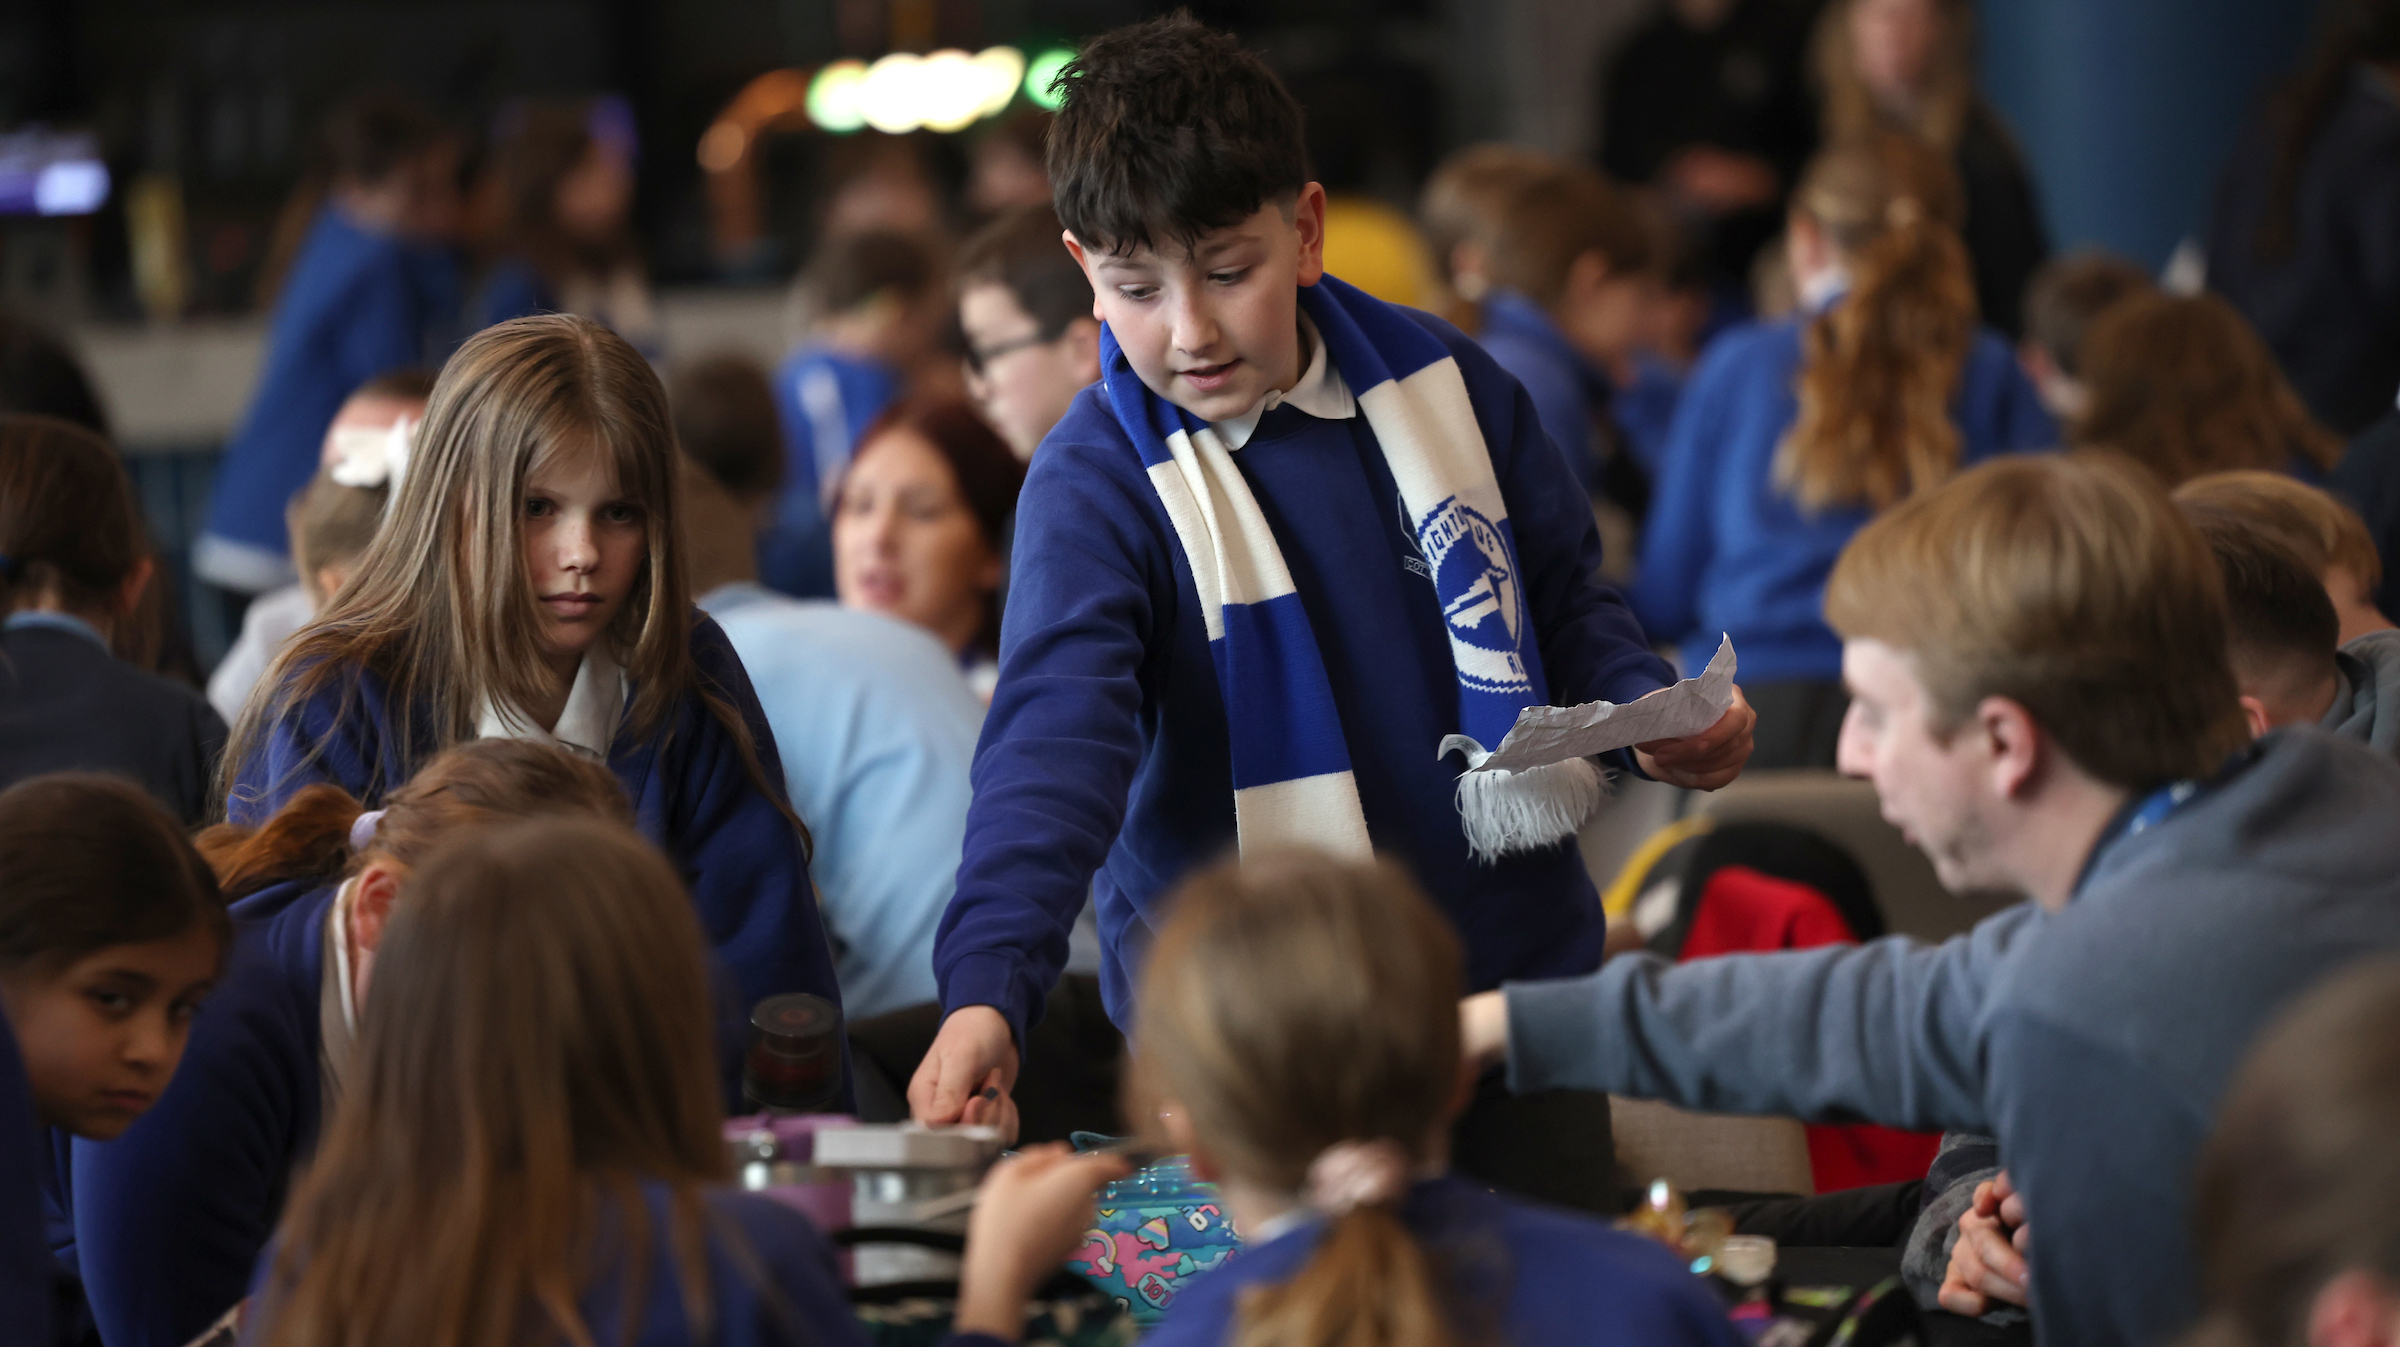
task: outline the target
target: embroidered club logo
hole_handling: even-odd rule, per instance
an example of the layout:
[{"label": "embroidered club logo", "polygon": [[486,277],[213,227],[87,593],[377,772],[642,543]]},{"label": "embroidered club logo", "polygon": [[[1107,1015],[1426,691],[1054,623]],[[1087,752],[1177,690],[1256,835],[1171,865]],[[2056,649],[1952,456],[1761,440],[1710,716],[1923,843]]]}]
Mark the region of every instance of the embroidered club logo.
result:
[{"label": "embroidered club logo", "polygon": [[1526,617],[1524,598],[1509,549],[1496,524],[1452,496],[1434,509],[1418,531],[1418,544],[1431,570],[1461,681],[1477,690],[1498,693],[1530,692],[1532,684],[1520,652]]}]

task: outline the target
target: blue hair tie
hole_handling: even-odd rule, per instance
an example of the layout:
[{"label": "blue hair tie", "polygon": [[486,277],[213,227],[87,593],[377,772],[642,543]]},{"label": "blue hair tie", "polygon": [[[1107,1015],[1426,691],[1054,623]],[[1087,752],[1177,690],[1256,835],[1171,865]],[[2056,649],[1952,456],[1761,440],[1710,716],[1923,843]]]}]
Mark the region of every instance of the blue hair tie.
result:
[{"label": "blue hair tie", "polygon": [[380,820],[387,811],[378,809],[361,813],[351,827],[349,835],[349,848],[354,852],[364,852],[375,838]]}]

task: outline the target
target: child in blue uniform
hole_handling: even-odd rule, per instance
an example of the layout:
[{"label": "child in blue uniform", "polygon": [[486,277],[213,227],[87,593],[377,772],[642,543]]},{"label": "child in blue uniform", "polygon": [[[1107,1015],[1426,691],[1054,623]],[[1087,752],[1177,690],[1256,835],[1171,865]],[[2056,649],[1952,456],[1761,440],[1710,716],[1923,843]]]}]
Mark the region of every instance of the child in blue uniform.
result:
[{"label": "child in blue uniform", "polygon": [[1449,1124],[1461,1105],[1458,1017],[1448,998],[1462,986],[1462,948],[1438,912],[1394,864],[1353,864],[1299,850],[1253,856],[1203,872],[1181,886],[1145,967],[1133,1062],[1132,1108],[1204,1177],[1219,1182],[1245,1243],[1240,1258],[1191,1283],[1149,1341],[1160,1347],[1206,1347],[1265,1339],[1305,1347],[1363,1341],[1415,1347],[1486,1341],[1565,1347],[1729,1347],[1739,1341],[1715,1295],[1669,1250],[1590,1218],[1524,1204],[1448,1174]]},{"label": "child in blue uniform", "polygon": [[65,771],[105,771],[137,782],[186,824],[195,827],[211,814],[214,770],[227,736],[222,720],[193,689],[118,658],[111,650],[142,617],[142,596],[160,580],[144,543],[138,503],[122,462],[107,440],[80,426],[43,416],[0,415],[0,787],[37,775]]},{"label": "child in blue uniform", "polygon": [[[1061,969],[1074,916],[1090,892],[1103,936],[1102,989],[1113,1018],[1127,1022],[1133,972],[1166,889],[1231,843],[1310,843],[1357,855],[1379,847],[1411,862],[1466,939],[1473,986],[1599,962],[1606,922],[1570,839],[1599,792],[1596,772],[1583,760],[1479,783],[1462,811],[1461,770],[1533,704],[1635,699],[1673,680],[1618,597],[1589,583],[1600,554],[1589,506],[1519,386],[1446,323],[1374,300],[1322,273],[1323,190],[1306,179],[1297,104],[1257,58],[1189,19],[1163,19],[1098,38],[1069,70],[1050,143],[1060,216],[1105,316],[1102,384],[1083,392],[1037,454],[1020,500],[998,688],[978,754],[961,870],[934,954],[948,1018],[910,1088],[913,1112],[929,1124],[1005,1113],[1022,1034]],[[1644,771],[1709,789],[1733,778],[1748,750],[1748,711],[1739,704],[1702,736],[1645,746]]]},{"label": "child in blue uniform", "polygon": [[291,266],[273,315],[265,363],[248,412],[225,447],[207,529],[195,546],[193,565],[203,579],[226,590],[255,595],[292,582],[284,506],[315,472],[326,429],[350,392],[386,371],[438,361],[458,321],[459,284],[448,246],[459,210],[457,141],[450,131],[411,103],[372,95],[339,112],[328,132],[335,173],[328,197]]},{"label": "child in blue uniform", "polygon": [[1972,274],[1957,235],[1960,189],[1948,165],[1917,141],[1887,133],[1829,148],[1814,160],[1794,197],[1786,243],[1805,308],[1799,316],[1732,328],[1712,342],[1686,385],[1651,503],[1631,603],[1654,638],[1705,655],[1725,632],[1736,644],[1758,717],[1758,767],[1829,767],[1846,699],[1840,685],[1840,642],[1820,614],[1824,585],[1837,554],[1874,511],[1945,481],[1957,469],[1998,453],[2053,447],[2057,431],[2002,337],[1976,323]]},{"label": "child in blue uniform", "polygon": [[1634,459],[1617,416],[1618,373],[1630,371],[1656,287],[1650,233],[1630,199],[1592,169],[1562,166],[1505,193],[1492,233],[1486,266],[1493,288],[1484,301],[1478,343],[1527,389],[1540,420],[1589,492],[1615,501],[1638,520],[1649,491],[1647,471]]},{"label": "child in blue uniform", "polygon": [[[619,826],[554,818],[468,833],[428,860],[384,940],[350,1078],[323,1145],[258,1268],[244,1341],[263,1347],[411,1347],[422,1343],[562,1340],[644,1347],[864,1347],[827,1242],[802,1214],[770,1197],[727,1188],[728,1163],[706,1058],[711,1025],[704,945],[674,871],[655,850]],[[991,1347],[1020,1335],[1027,1295],[1060,1262],[1091,1219],[1093,1190],[1124,1172],[1121,1162],[1051,1152],[1000,1167],[986,1181],[970,1236],[954,1345]]]},{"label": "child in blue uniform", "polygon": [[97,775],[65,774],[36,778],[0,794],[0,1034],[0,1314],[10,1343],[82,1342],[90,1327],[76,1278],[78,1255],[65,1153],[68,1145],[113,1144],[166,1090],[178,1071],[196,1010],[224,967],[229,935],[224,902],[214,878],[176,821],[130,782]]},{"label": "child in blue uniform", "polygon": [[833,967],[805,865],[805,832],[789,808],[771,733],[737,657],[715,623],[694,610],[676,531],[679,464],[663,389],[648,363],[622,339],[585,318],[557,314],[511,321],[472,337],[443,369],[389,516],[350,580],[313,623],[289,640],[238,724],[227,754],[228,818],[254,826],[311,781],[330,781],[371,807],[441,749],[476,738],[513,737],[557,744],[612,767],[632,797],[638,826],[676,861],[743,1007],[780,992],[810,991],[840,1004]]},{"label": "child in blue uniform", "polygon": [[298,1169],[313,1150],[349,1072],[365,986],[387,921],[416,867],[440,838],[456,830],[533,817],[595,817],[630,825],[632,813],[615,777],[604,767],[556,748],[514,740],[484,740],[460,746],[436,758],[371,817],[336,785],[313,784],[256,830],[221,824],[200,839],[232,899],[237,942],[230,967],[193,1034],[184,1069],[149,1119],[109,1145],[78,1144],[73,1155],[75,1222],[82,1270],[98,1325],[111,1344],[181,1347],[240,1300]]},{"label": "child in blue uniform", "polygon": [[786,462],[778,504],[759,545],[759,572],[764,584],[798,598],[834,597],[829,515],[831,495],[867,428],[902,395],[920,365],[934,353],[947,303],[940,262],[930,243],[913,235],[877,229],[833,241],[811,263],[802,290],[816,311],[808,339],[779,364],[772,381],[785,442]]}]

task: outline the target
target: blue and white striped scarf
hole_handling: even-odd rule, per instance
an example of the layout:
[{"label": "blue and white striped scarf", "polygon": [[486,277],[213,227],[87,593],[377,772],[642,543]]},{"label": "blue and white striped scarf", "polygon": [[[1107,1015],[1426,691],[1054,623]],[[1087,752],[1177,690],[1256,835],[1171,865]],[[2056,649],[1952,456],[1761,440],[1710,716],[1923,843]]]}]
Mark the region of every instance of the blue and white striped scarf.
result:
[{"label": "blue and white striped scarf", "polygon": [[[1355,857],[1372,851],[1346,744],[1319,648],[1271,527],[1221,438],[1204,422],[1145,387],[1105,326],[1100,350],[1104,391],[1121,426],[1135,444],[1192,571],[1227,712],[1239,843],[1245,854],[1278,844],[1304,844]],[[1334,365],[1353,390],[1396,483],[1449,634],[1470,769],[1500,741],[1526,707],[1548,704],[1548,694],[1506,509],[1460,368],[1439,339],[1399,310],[1329,276],[1298,294]],[[1481,859],[1547,846],[1573,834],[1600,799],[1601,779],[1590,762],[1578,759],[1526,772],[1470,772],[1461,778],[1458,802],[1469,846]]]}]

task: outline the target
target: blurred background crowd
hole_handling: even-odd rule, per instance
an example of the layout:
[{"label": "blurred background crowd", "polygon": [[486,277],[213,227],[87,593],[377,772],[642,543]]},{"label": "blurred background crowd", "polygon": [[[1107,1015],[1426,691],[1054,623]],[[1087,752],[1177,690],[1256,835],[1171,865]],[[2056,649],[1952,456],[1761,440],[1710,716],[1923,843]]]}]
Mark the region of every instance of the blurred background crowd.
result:
[{"label": "blurred background crowd", "polygon": [[[958,244],[987,220],[1048,198],[1040,151],[1049,74],[1082,37],[1159,8],[1127,0],[513,0],[502,3],[255,3],[31,0],[0,18],[0,309],[72,351],[136,476],[197,674],[214,667],[236,638],[245,601],[292,579],[280,515],[294,482],[219,463],[230,440],[316,437],[371,365],[423,365],[488,321],[550,307],[599,316],[663,362],[736,351],[771,369],[807,348],[826,356],[778,388],[787,441],[839,420],[853,433],[902,390],[957,391],[968,344],[951,305]],[[2389,409],[2400,343],[2381,258],[2341,259],[2345,308],[2252,254],[2317,225],[2295,201],[2299,139],[2348,142],[2360,211],[2376,210],[2394,169],[2373,156],[2393,114],[2389,90],[2355,88],[2359,31],[2333,36],[2308,5],[2251,0],[2039,0],[1981,7],[1962,0],[1309,0],[1268,5],[1226,0],[1193,8],[1262,51],[1307,108],[1311,158],[1332,195],[1331,267],[1381,296],[1450,312],[1476,329],[1499,188],[1532,162],[1593,165],[1638,194],[1640,287],[1584,341],[1615,388],[1613,427],[1631,443],[1604,494],[1635,507],[1680,378],[1710,336],[1745,315],[1800,303],[1776,238],[1803,164],[1826,136],[1881,123],[1916,132],[1955,163],[1981,318],[2010,339],[2042,334],[2026,288],[2043,259],[2097,246],[2179,291],[2218,290],[2257,328],[2319,424],[2347,437]],[[418,259],[382,312],[288,339],[385,345],[329,363],[270,359],[269,314],[310,302],[310,249],[328,208]],[[801,593],[831,592],[821,522],[793,508],[760,558],[769,583]],[[1505,288],[1556,302],[1568,279],[1510,273]]]}]

